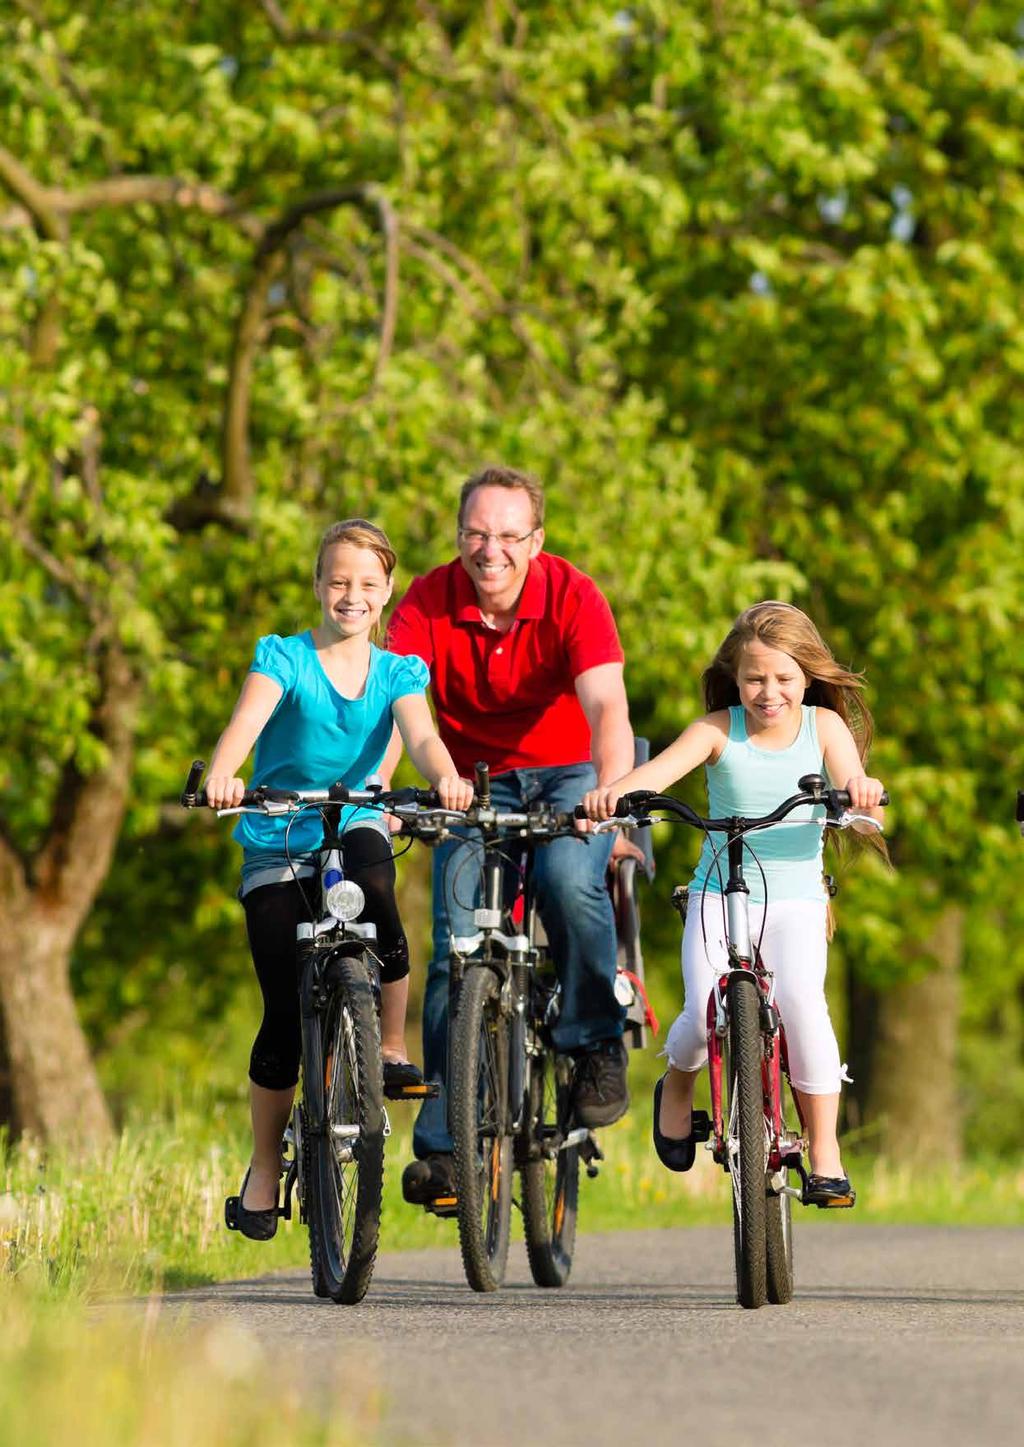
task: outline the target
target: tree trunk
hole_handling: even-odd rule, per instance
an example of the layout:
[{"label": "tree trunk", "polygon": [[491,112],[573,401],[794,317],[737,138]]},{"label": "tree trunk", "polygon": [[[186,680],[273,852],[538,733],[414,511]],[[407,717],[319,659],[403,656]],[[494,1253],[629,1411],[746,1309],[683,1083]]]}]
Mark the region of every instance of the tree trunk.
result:
[{"label": "tree trunk", "polygon": [[5,889],[0,911],[0,998],[14,1131],[32,1135],[46,1142],[88,1147],[104,1143],[112,1134],[110,1116],[78,1017],[69,978],[70,957],[79,922],[65,912],[44,907],[23,890],[20,901]]},{"label": "tree trunk", "polygon": [[65,763],[56,793],[48,833],[42,846],[31,858],[20,852],[8,829],[0,829],[0,1006],[14,1130],[35,1135],[45,1142],[87,1147],[103,1143],[113,1135],[110,1118],[78,1017],[70,981],[70,959],[75,940],[107,876],[124,815],[133,760],[133,733],[140,686],[116,642],[102,641],[96,674],[100,685],[89,726],[106,750],[105,762],[90,775],[81,774],[73,757]]},{"label": "tree trunk", "polygon": [[930,934],[923,939],[915,955],[930,966],[929,973],[880,992],[876,998],[870,1069],[864,1099],[865,1123],[879,1127],[879,1153],[901,1163],[924,1164],[957,1162],[962,1154],[961,1123],[958,1102],[956,1049],[959,1018],[960,967],[962,958],[964,921],[962,908],[954,905],[942,910]]}]

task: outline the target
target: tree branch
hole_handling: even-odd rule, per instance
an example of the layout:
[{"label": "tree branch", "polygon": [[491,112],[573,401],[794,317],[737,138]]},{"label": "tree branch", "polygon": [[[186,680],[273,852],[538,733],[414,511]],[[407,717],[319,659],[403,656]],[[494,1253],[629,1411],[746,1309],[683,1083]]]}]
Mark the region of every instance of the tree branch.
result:
[{"label": "tree branch", "polygon": [[[433,248],[447,256],[478,285],[492,305],[494,312],[505,317],[513,334],[550,382],[566,397],[572,389],[567,380],[555,365],[543,354],[519,319],[513,307],[507,302],[485,271],[469,256],[445,236],[425,226],[413,225],[408,228],[411,234],[427,244],[426,249]],[[430,263],[440,275],[450,275],[450,268],[435,257]]]},{"label": "tree branch", "polygon": [[106,876],[126,804],[133,760],[134,728],[141,686],[116,641],[108,640],[100,644],[99,695],[93,707],[88,731],[104,745],[108,761],[97,771],[85,776],[73,759],[64,764],[46,840],[37,857],[34,872],[39,895],[49,903],[77,917],[84,916]]},{"label": "tree branch", "polygon": [[399,263],[399,228],[397,215],[388,199],[375,184],[369,183],[313,194],[298,201],[266,229],[255,254],[253,275],[237,323],[229,374],[223,429],[223,496],[226,509],[233,516],[245,515],[251,503],[253,488],[248,442],[252,370],[272,282],[283,268],[282,252],[289,238],[307,217],[352,204],[375,210],[385,246],[385,281],[381,307],[380,339],[373,383],[377,385],[390,358],[397,321]]},{"label": "tree branch", "polygon": [[323,29],[301,28],[293,26],[275,0],[261,0],[261,6],[274,33],[283,44],[291,46],[308,45],[330,45],[351,46],[365,52],[390,73],[397,74],[400,68],[395,60],[363,31],[346,29],[338,31]]}]

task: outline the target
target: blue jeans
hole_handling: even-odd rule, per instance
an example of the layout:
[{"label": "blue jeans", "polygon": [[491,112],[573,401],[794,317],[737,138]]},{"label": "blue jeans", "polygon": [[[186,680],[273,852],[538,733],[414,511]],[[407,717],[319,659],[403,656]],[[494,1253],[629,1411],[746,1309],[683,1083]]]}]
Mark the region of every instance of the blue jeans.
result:
[{"label": "blue jeans", "polygon": [[[571,1051],[622,1036],[624,1012],[614,996],[617,952],[613,911],[605,880],[612,844],[611,833],[579,841],[565,837],[536,849],[532,875],[539,909],[561,984],[561,1011],[553,1036],[560,1050]],[[433,885],[433,957],[428,971],[423,1010],[424,1073],[427,1079],[441,1084],[441,1095],[422,1104],[414,1131],[415,1156],[453,1150],[447,1123],[446,1075],[450,960],[450,936],[475,933],[473,914],[479,886],[479,849],[452,839],[435,850]],[[597,782],[591,764],[510,771],[491,778],[491,798],[498,810],[519,811],[541,801],[559,811],[570,811]]]}]

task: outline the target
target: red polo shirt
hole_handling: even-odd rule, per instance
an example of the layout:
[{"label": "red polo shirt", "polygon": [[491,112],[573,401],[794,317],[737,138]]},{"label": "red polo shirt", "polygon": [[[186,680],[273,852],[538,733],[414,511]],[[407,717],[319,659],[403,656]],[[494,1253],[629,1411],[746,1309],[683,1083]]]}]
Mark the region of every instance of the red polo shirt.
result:
[{"label": "red polo shirt", "polygon": [[532,560],[511,631],[501,634],[483,623],[474,585],[458,558],[415,580],[393,614],[386,647],[400,655],[418,654],[429,666],[439,731],[461,774],[471,777],[476,761],[487,762],[493,774],[515,769],[577,764],[591,759],[590,729],[574,689],[575,678],[592,667],[624,660],[610,606],[592,580],[562,558],[542,552]]}]

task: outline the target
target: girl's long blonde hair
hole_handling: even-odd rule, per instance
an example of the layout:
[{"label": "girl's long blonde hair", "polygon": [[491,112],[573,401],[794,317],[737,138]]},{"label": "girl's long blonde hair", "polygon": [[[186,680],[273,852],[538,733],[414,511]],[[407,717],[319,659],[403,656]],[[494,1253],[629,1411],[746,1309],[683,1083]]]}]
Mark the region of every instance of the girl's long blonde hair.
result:
[{"label": "girl's long blonde hair", "polygon": [[839,665],[812,621],[798,607],[775,600],[767,600],[751,606],[739,615],[702,678],[705,706],[710,713],[740,703],[737,676],[741,652],[746,644],[756,640],[793,658],[810,681],[804,700],[805,704],[824,706],[838,713],[849,728],[855,740],[862,763],[866,763],[874,730],[872,715],[863,697],[863,676]]}]

